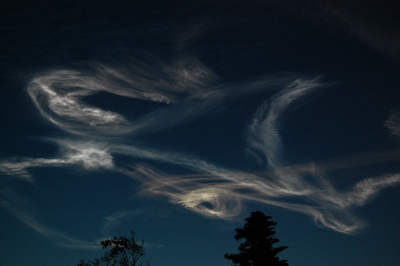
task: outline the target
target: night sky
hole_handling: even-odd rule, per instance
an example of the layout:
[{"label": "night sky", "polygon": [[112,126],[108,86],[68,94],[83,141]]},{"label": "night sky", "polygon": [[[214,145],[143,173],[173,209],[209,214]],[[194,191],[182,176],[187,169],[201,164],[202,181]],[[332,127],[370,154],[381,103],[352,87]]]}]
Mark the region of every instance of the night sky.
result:
[{"label": "night sky", "polygon": [[400,265],[400,74],[400,27],[399,10],[394,1],[312,1],[152,1],[58,1],[3,1],[0,5],[0,137],[0,264],[6,266],[29,265],[52,266],[73,266],[82,259],[91,260],[103,256],[100,240],[135,231],[138,239],[144,239],[147,256],[154,266],[186,266],[231,265],[222,255],[238,251],[234,228],[242,226],[252,211],[261,211],[277,223],[278,244],[288,246],[279,256],[293,266]]}]

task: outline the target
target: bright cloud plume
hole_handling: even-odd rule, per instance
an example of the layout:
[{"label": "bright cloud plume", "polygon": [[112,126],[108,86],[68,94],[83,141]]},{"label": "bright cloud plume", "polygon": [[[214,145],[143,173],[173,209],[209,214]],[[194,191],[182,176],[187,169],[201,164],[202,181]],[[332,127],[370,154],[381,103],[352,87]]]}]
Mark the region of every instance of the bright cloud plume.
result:
[{"label": "bright cloud plume", "polygon": [[112,169],[114,166],[112,155],[108,151],[107,144],[91,141],[74,141],[66,139],[61,140],[54,140],[60,147],[62,155],[61,157],[52,159],[42,158],[22,158],[0,161],[0,171],[7,176],[10,176],[22,178],[32,181],[31,176],[28,171],[29,168],[40,167],[62,167],[78,165],[83,167],[88,170],[105,169]]}]

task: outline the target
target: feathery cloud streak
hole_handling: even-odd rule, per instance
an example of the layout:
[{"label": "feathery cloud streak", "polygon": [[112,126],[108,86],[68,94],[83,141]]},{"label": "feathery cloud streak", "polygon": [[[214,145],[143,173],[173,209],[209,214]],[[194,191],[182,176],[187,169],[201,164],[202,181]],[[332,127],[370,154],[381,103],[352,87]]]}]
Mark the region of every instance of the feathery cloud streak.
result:
[{"label": "feathery cloud streak", "polygon": [[[69,139],[52,139],[60,148],[60,158],[24,158],[4,160],[0,163],[0,171],[6,175],[32,179],[28,171],[30,167],[63,167],[78,165],[88,170],[101,169],[123,173],[142,183],[141,194],[165,196],[171,202],[203,215],[228,219],[239,215],[246,201],[255,201],[303,213],[312,217],[317,225],[348,234],[354,233],[365,225],[363,221],[353,215],[351,209],[364,205],[384,188],[400,183],[400,174],[389,174],[357,182],[352,189],[345,191],[338,190],[330,181],[327,171],[329,167],[318,166],[312,163],[298,167],[288,165],[285,160],[285,152],[281,133],[285,118],[299,106],[322,90],[324,86],[319,79],[308,79],[293,75],[268,76],[240,82],[221,83],[217,75],[193,58],[169,65],[156,60],[152,63],[133,62],[129,68],[114,68],[94,63],[92,71],[60,70],[50,71],[33,79],[28,86],[29,94],[42,115],[58,127],[71,135]],[[255,173],[227,168],[189,154],[148,148],[144,145],[126,144],[128,138],[164,130],[189,121],[193,121],[223,104],[247,94],[261,93],[267,91],[274,92],[275,96],[264,101],[255,113],[250,123],[245,129],[246,152],[260,164],[261,172]],[[160,108],[139,117],[128,117],[113,111],[106,110],[86,104],[85,97],[104,92],[143,101],[161,103]],[[159,162],[187,169],[198,174],[183,176],[164,173],[152,166],[150,162]],[[385,125],[397,135],[397,116],[393,115]],[[125,155],[132,159],[131,166],[118,162],[113,155]],[[108,217],[108,222],[124,217],[126,213]],[[135,159],[146,160],[149,164],[137,164]],[[7,206],[9,201],[5,200],[2,206]],[[19,218],[21,213],[13,213]],[[331,164],[330,168],[340,167]]]},{"label": "feathery cloud streak", "polygon": [[1,182],[2,188],[0,191],[0,205],[12,214],[21,222],[26,225],[33,230],[42,235],[46,237],[59,245],[70,248],[91,249],[101,249],[96,240],[92,242],[80,240],[70,236],[67,234],[51,228],[47,226],[39,220],[39,215],[34,205],[28,200],[5,184]]}]

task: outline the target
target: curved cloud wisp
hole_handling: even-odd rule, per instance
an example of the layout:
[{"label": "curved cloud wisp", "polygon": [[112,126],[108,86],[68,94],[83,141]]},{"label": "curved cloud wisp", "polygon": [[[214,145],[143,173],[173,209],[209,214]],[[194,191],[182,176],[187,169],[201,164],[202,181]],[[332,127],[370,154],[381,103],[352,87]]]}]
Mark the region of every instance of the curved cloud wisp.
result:
[{"label": "curved cloud wisp", "polygon": [[40,220],[34,206],[26,199],[22,196],[4,184],[2,184],[2,188],[0,191],[0,205],[12,214],[21,222],[36,232],[42,235],[61,246],[70,248],[89,249],[101,249],[101,247],[98,243],[80,240],[70,236],[69,235],[50,228],[44,225]]},{"label": "curved cloud wisp", "polygon": [[[33,79],[28,86],[28,91],[30,96],[42,115],[51,122],[63,130],[77,135],[90,135],[94,133],[99,136],[104,135],[108,136],[115,135],[142,133],[146,131],[159,131],[161,120],[170,120],[169,127],[202,114],[211,108],[211,101],[220,98],[219,92],[210,90],[209,84],[216,80],[216,76],[209,70],[194,59],[189,59],[170,66],[158,61],[157,63],[164,67],[159,68],[143,63],[130,64],[130,70],[113,68],[98,64],[93,64],[93,73],[71,70],[59,70],[51,71]],[[122,115],[86,104],[82,98],[99,93],[99,91],[139,100],[158,102],[167,105],[164,109],[146,115],[133,123]],[[187,115],[175,116],[178,111],[184,111]],[[168,107],[172,103],[177,103],[172,107]]]}]

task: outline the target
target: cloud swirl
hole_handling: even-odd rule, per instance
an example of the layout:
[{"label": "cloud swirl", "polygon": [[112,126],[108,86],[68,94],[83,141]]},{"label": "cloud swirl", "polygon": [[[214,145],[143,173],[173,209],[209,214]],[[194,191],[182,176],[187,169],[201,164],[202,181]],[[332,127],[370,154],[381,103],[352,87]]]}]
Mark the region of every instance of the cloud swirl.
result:
[{"label": "cloud swirl", "polygon": [[[329,171],[350,168],[354,165],[371,163],[370,159],[379,160],[378,156],[364,159],[356,158],[322,164],[311,163],[302,165],[290,165],[285,160],[285,149],[282,135],[285,119],[302,104],[316,97],[325,87],[320,78],[311,79],[291,74],[260,77],[248,80],[224,83],[217,75],[193,57],[170,64],[155,60],[149,63],[134,62],[127,68],[118,68],[93,63],[91,71],[65,70],[53,70],[33,78],[27,88],[29,95],[43,117],[68,134],[68,138],[51,138],[53,142],[60,147],[60,156],[56,158],[27,158],[5,159],[0,162],[0,171],[10,178],[22,178],[33,181],[29,168],[38,167],[59,167],[78,166],[88,170],[106,170],[122,173],[140,182],[140,194],[166,198],[171,202],[202,215],[226,219],[230,219],[240,214],[246,202],[257,202],[303,213],[311,217],[317,225],[343,233],[354,234],[366,224],[352,213],[353,209],[364,205],[385,188],[400,184],[400,174],[396,173],[367,178],[356,183],[349,190],[340,190],[334,187],[329,178]],[[150,148],[145,144],[132,143],[136,136],[162,131],[196,119],[230,102],[250,94],[264,95],[265,92],[274,93],[273,97],[268,97],[256,110],[248,125],[244,129],[245,153],[260,165],[260,172],[252,172],[220,166],[193,154]],[[131,117],[90,105],[84,99],[99,93],[107,93],[146,102],[158,102],[159,108],[137,117]],[[4,195],[2,205],[18,218],[37,231],[52,238],[58,234],[43,228],[28,212],[15,211],[12,206],[13,199]],[[185,169],[193,173],[186,175],[169,174],[156,168],[151,162],[160,162]],[[394,135],[398,135],[398,113],[394,113],[385,123]],[[115,221],[129,215],[130,211],[108,216],[105,227],[112,227]],[[399,160],[399,151],[380,155],[380,161]],[[115,155],[123,155],[131,158],[131,163],[120,163]],[[148,163],[137,163],[138,158]],[[71,240],[76,247],[81,244]]]}]

